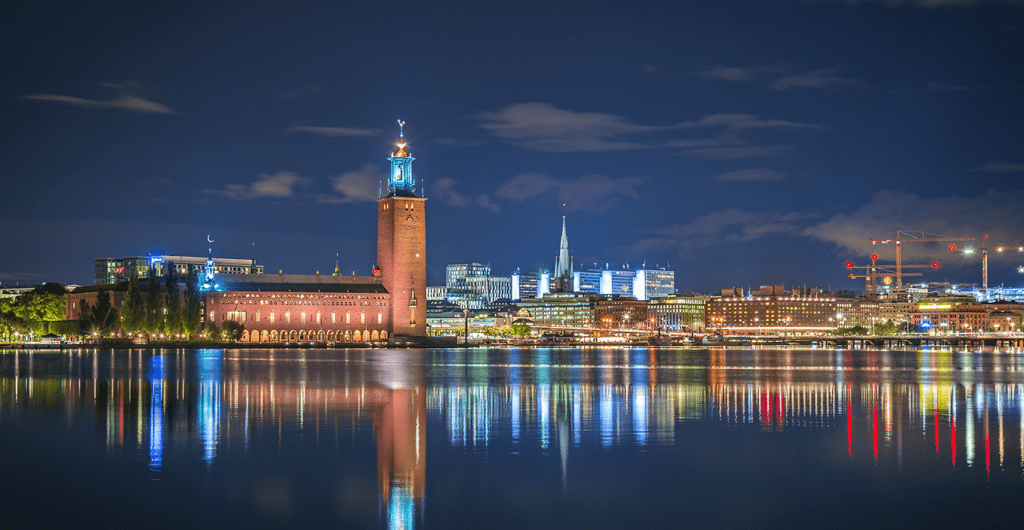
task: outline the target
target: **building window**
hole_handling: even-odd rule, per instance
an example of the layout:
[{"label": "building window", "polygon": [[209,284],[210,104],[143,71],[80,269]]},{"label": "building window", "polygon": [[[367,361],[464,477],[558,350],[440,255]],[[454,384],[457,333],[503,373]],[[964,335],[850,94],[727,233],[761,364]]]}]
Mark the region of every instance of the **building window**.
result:
[{"label": "building window", "polygon": [[377,324],[382,324],[382,313],[378,312],[377,317]]},{"label": "building window", "polygon": [[301,324],[305,324],[306,322],[306,315],[305,311],[302,311],[300,315]]},{"label": "building window", "polygon": [[275,321],[275,312],[273,311],[271,311],[270,316],[270,322],[272,325]]},{"label": "building window", "polygon": [[286,323],[290,324],[290,311],[287,311],[285,317],[286,315]]},{"label": "building window", "polygon": [[345,324],[350,324],[350,315],[351,317],[350,313],[346,313],[345,318]]},{"label": "building window", "polygon": [[361,315],[360,322],[361,324],[365,324],[366,322],[365,315],[365,311],[362,311],[360,317]]},{"label": "building window", "polygon": [[318,325],[322,323],[321,320],[321,313],[318,311],[316,314],[316,322]]}]

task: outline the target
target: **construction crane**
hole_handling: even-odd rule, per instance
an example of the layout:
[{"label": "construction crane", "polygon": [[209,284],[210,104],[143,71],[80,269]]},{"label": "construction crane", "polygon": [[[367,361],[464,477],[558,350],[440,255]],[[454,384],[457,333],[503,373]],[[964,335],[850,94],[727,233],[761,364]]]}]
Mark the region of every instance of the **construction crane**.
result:
[{"label": "construction crane", "polygon": [[[981,238],[983,242],[981,251],[982,255],[983,281],[982,292],[987,298],[988,270],[988,257],[989,249],[987,243],[990,235],[986,234]],[[948,249],[954,252],[959,251],[968,254],[972,254],[975,249],[958,249],[955,245],[951,244]],[[993,249],[1000,253],[1013,248],[1005,246],[998,246]],[[1015,244],[1019,253],[1024,252],[1024,246]],[[1024,274],[1024,267],[1019,267],[1018,271]]]},{"label": "construction crane", "polygon": [[[878,258],[878,254],[871,254],[871,265],[865,266],[854,266],[851,260],[845,264],[848,269],[865,269],[865,274],[861,275],[853,274],[848,275],[851,279],[862,278],[866,280],[865,294],[870,297],[875,298],[879,292],[877,284],[877,278],[880,274],[885,275],[888,281],[888,275],[893,272],[890,266],[877,266],[876,263]],[[904,264],[901,268],[938,268],[940,263],[936,261],[929,265],[920,265],[916,264],[910,265]],[[902,276],[922,276],[922,273],[903,273]]]},{"label": "construction crane", "polygon": [[[895,269],[896,283],[896,290],[902,290],[902,270],[905,266],[902,263],[902,242],[946,242],[973,241],[975,238],[960,238],[946,237],[928,238],[923,236],[925,235],[922,231],[922,237],[919,238],[905,232],[897,231],[895,239],[877,240],[873,239],[869,240],[873,245],[877,243],[885,244],[894,242],[896,246],[896,265]],[[905,237],[910,239],[903,239]]]}]

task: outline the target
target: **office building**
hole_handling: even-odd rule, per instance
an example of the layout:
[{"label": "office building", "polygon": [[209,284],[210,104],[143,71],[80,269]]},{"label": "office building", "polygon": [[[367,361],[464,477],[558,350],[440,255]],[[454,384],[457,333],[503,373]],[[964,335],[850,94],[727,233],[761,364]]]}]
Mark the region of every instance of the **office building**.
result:
[{"label": "office building", "polygon": [[[94,280],[96,285],[114,284],[128,280],[134,270],[138,278],[147,278],[151,270],[158,276],[166,276],[171,266],[182,279],[191,271],[201,272],[204,268],[208,258],[157,254],[148,256],[135,256],[120,258],[96,258],[94,268]],[[216,273],[243,274],[264,274],[264,266],[256,264],[255,259],[213,258]]]}]

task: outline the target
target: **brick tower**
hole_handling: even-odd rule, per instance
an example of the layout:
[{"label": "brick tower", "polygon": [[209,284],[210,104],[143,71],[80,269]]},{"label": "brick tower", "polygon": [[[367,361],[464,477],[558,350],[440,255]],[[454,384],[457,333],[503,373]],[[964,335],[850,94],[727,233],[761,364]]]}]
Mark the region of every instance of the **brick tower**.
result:
[{"label": "brick tower", "polygon": [[407,145],[402,128],[405,122],[399,121],[400,134],[391,157],[391,171],[388,182],[387,195],[378,201],[378,232],[377,257],[383,286],[391,293],[393,335],[397,337],[426,337],[426,276],[425,227],[425,199],[416,195],[412,167],[413,158],[406,149]]}]

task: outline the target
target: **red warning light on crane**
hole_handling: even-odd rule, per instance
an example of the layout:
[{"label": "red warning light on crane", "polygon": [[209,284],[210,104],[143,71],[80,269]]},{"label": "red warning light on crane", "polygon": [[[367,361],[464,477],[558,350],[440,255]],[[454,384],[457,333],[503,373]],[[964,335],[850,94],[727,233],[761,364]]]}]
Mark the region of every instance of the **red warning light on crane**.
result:
[{"label": "red warning light on crane", "polygon": [[932,263],[932,267],[934,268],[938,268],[939,266],[939,262],[935,261]]},{"label": "red warning light on crane", "polygon": [[853,266],[852,260],[845,263],[846,268],[852,268]]},{"label": "red warning light on crane", "polygon": [[872,254],[871,258],[872,260],[876,260],[878,259],[878,255],[876,254]]},{"label": "red warning light on crane", "polygon": [[949,246],[949,250],[951,251],[955,251],[956,249],[956,248],[955,244],[950,244]]}]

